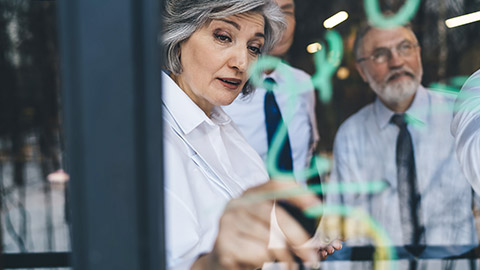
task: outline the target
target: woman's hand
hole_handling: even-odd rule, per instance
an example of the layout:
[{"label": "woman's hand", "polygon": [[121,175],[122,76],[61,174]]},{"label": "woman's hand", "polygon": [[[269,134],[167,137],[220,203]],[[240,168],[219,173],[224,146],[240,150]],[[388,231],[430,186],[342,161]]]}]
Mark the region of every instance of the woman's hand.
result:
[{"label": "woman's hand", "polygon": [[334,240],[334,241],[327,245],[323,247],[319,247],[318,250],[320,256],[322,260],[325,260],[329,255],[333,254],[335,250],[338,250],[342,248],[342,245],[340,240]]},{"label": "woman's hand", "polygon": [[[249,189],[239,198],[229,202],[221,218],[217,238],[212,252],[201,257],[193,265],[192,269],[255,269],[261,267],[266,262],[283,262],[289,265],[293,265],[297,257],[307,264],[314,266],[319,265],[320,257],[325,258],[319,248],[306,244],[311,237],[294,218],[287,213],[282,207],[275,207],[275,215],[271,215],[274,204],[275,195],[282,194],[290,190],[298,191],[295,196],[291,195],[282,199],[302,209],[321,203],[315,195],[302,190],[300,186],[292,182],[269,181],[268,183]],[[271,218],[278,220],[278,227],[283,238],[283,245],[278,245],[279,241],[272,239],[279,235],[279,231],[272,233]],[[327,256],[333,252],[339,246],[327,246],[322,251],[327,251]],[[278,244],[272,245],[272,240]]]}]

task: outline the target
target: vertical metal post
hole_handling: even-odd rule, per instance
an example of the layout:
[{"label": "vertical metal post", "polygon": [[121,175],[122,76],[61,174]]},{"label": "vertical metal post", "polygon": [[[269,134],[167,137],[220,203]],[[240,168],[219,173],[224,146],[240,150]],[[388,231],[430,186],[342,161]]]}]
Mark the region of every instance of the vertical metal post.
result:
[{"label": "vertical metal post", "polygon": [[[3,254],[3,226],[2,228],[3,222],[2,218],[3,212],[3,200],[0,199],[0,270],[4,269],[3,268],[3,258],[2,260]],[[0,175],[0,193],[3,194],[3,175]],[[2,170],[3,165],[0,164],[0,172],[4,170]]]},{"label": "vertical metal post", "polygon": [[133,270],[164,269],[165,257],[164,252],[163,211],[161,87],[160,76],[160,49],[158,41],[160,9],[158,0],[71,0],[58,2],[59,28],[62,65],[62,87],[67,169],[70,174],[70,191],[72,222],[73,269],[124,269]]}]

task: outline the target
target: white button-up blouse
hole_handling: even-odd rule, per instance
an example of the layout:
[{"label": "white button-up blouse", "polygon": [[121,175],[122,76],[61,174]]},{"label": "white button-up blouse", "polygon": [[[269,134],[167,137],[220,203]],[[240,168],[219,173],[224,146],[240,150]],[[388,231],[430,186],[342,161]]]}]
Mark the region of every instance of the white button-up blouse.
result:
[{"label": "white button-up blouse", "polygon": [[200,253],[208,252],[212,249],[218,230],[218,223],[225,206],[230,199],[240,196],[247,188],[264,183],[269,179],[262,160],[239,132],[236,126],[220,107],[215,107],[210,118],[187,96],[167,74],[163,73],[164,156],[165,178],[164,186],[166,211],[166,241],[168,269],[188,269]]}]

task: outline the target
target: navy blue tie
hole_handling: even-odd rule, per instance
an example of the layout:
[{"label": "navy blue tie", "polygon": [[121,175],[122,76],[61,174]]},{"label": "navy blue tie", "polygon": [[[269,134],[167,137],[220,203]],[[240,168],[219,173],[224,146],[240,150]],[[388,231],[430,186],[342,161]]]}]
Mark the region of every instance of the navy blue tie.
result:
[{"label": "navy blue tie", "polygon": [[[283,123],[283,119],[273,91],[273,88],[276,83],[272,78],[266,78],[265,83],[267,91],[265,95],[264,106],[266,126],[269,150],[271,145],[273,138],[279,127]],[[277,166],[279,170],[284,171],[293,171],[293,166],[291,148],[288,133],[286,139],[283,143],[277,160]]]},{"label": "navy blue tie", "polygon": [[[416,246],[420,244],[424,244],[424,235],[425,229],[422,217],[421,198],[418,188],[413,144],[411,135],[407,128],[404,114],[396,114],[392,116],[391,122],[398,126],[400,130],[397,138],[396,151],[396,157],[398,192],[404,244]],[[416,269],[416,261],[410,261],[410,269]],[[420,254],[413,254],[418,256]],[[419,249],[417,252],[420,253]]]}]

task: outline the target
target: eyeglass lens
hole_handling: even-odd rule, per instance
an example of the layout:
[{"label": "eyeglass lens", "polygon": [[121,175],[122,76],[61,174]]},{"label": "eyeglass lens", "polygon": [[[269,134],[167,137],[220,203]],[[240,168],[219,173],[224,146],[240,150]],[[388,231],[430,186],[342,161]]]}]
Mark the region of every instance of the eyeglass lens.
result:
[{"label": "eyeglass lens", "polygon": [[[384,48],[380,48],[375,51],[372,55],[372,60],[376,63],[383,63],[391,59],[392,55],[392,50],[394,49]],[[394,48],[399,56],[405,57],[410,56],[415,46],[412,43],[408,42],[402,42]]]}]

